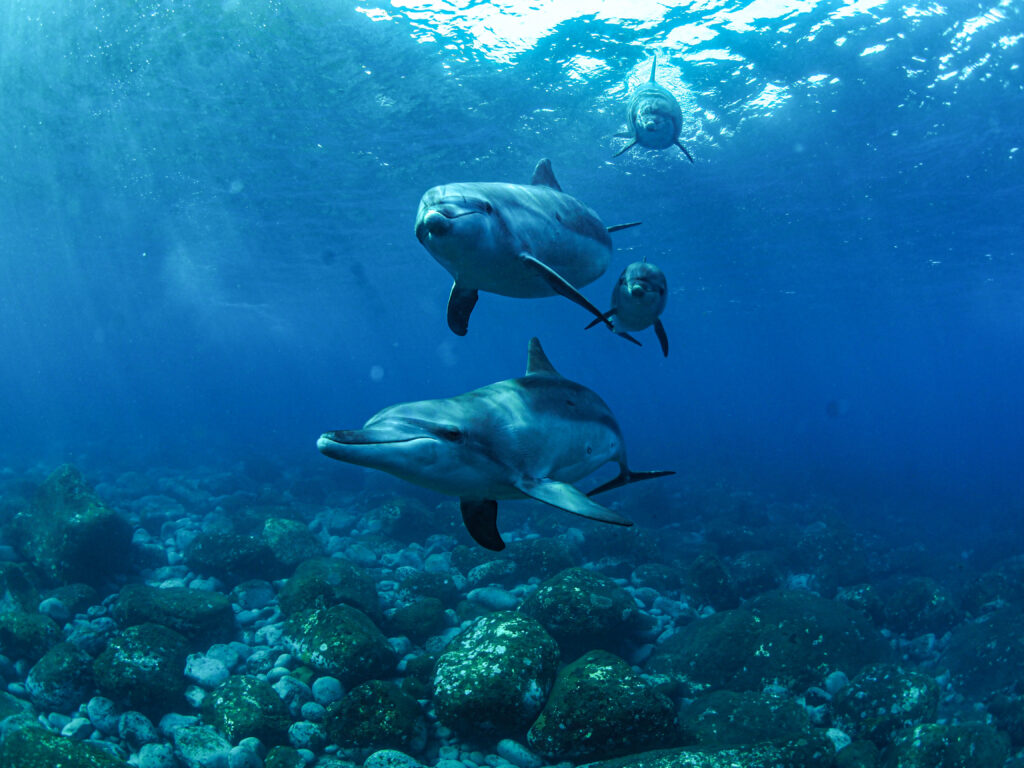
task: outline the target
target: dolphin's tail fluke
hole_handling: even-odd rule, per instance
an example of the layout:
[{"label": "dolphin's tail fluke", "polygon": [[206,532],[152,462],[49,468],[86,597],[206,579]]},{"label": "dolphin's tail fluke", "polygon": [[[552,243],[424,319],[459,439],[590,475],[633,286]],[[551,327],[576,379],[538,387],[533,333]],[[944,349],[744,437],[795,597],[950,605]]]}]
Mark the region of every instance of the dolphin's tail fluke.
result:
[{"label": "dolphin's tail fluke", "polygon": [[623,467],[619,475],[612,480],[588,492],[587,497],[592,496],[632,483],[664,476],[675,474],[672,470],[658,471],[634,472],[625,467]]}]

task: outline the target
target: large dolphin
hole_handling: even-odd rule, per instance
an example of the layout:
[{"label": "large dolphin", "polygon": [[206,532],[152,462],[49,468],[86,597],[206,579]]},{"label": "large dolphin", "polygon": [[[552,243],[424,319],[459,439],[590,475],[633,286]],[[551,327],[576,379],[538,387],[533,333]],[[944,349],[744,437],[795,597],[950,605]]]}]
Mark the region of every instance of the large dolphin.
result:
[{"label": "large dolphin", "polygon": [[664,149],[674,144],[679,147],[690,162],[694,162],[692,156],[679,139],[682,126],[682,114],[681,109],[674,95],[655,81],[656,57],[652,63],[650,79],[632,93],[627,106],[628,112],[627,120],[631,132],[619,135],[633,140],[612,157],[617,157],[637,144],[650,149]]},{"label": "large dolphin", "polygon": [[617,281],[612,293],[612,306],[600,319],[596,319],[586,327],[590,328],[602,321],[611,321],[614,332],[621,334],[628,331],[641,331],[653,325],[664,355],[668,357],[668,337],[660,318],[667,302],[667,280],[664,273],[658,266],[647,263],[646,258],[642,261],[631,263],[623,271]]},{"label": "large dolphin", "polygon": [[[628,468],[624,443],[618,426],[607,405],[593,391],[560,375],[552,366],[535,337],[529,342],[527,372],[523,377],[501,381],[455,397],[398,404],[381,410],[359,430],[326,432],[318,439],[317,448],[329,458],[384,471],[409,482],[459,498],[463,520],[474,540],[491,551],[505,548],[496,524],[497,500],[531,498],[584,517],[623,526],[632,525],[627,519],[589,499],[591,495],[637,481],[672,474],[672,471],[634,472]],[[611,460],[619,465],[619,475],[585,495],[572,485]]]},{"label": "large dolphin", "polygon": [[590,208],[561,190],[548,159],[538,161],[530,186],[495,182],[446,184],[429,189],[420,200],[415,227],[416,238],[454,278],[447,309],[447,324],[456,335],[466,335],[470,316],[481,290],[516,298],[530,298],[563,295],[599,317],[602,313],[577,290],[602,276],[608,265],[612,248],[609,232],[636,225],[632,223],[606,228]]}]

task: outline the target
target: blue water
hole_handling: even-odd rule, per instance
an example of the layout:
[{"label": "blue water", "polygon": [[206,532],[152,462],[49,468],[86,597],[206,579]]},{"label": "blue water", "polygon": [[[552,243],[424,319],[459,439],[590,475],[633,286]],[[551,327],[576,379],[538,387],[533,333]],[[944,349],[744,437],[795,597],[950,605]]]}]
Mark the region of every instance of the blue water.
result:
[{"label": "blue water", "polygon": [[[7,0],[0,15],[0,459],[14,467],[73,460],[94,468],[225,462],[261,455],[288,467],[361,476],[316,454],[315,439],[325,429],[353,428],[392,402],[454,394],[523,372],[527,339],[537,334],[558,369],[602,394],[621,422],[635,469],[677,469],[661,488],[666,498],[702,482],[795,499],[824,496],[852,515],[996,527],[1019,519],[1024,500],[1024,225],[1022,15],[1020,3],[767,0],[669,5],[650,2],[207,2],[67,3]],[[673,348],[666,361],[648,330],[639,349],[587,324],[587,313],[561,298],[526,301],[483,295],[465,339],[450,334],[443,316],[451,279],[412,236],[416,204],[427,187],[450,181],[527,181],[539,158],[549,156],[562,187],[594,208],[607,224],[643,219],[643,226],[616,234],[612,267],[583,293],[604,308],[619,270],[645,255],[668,274],[670,297],[664,320]],[[691,166],[679,151],[632,151],[616,159],[628,91],[645,79],[656,53],[660,80],[682,102]]]}]

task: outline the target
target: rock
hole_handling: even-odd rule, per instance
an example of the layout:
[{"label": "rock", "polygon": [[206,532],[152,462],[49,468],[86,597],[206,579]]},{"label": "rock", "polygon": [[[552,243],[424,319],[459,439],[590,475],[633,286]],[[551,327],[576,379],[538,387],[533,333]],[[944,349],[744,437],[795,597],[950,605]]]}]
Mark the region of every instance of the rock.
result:
[{"label": "rock", "polygon": [[413,569],[406,569],[399,579],[398,599],[404,602],[410,602],[418,598],[431,597],[437,598],[448,607],[455,605],[461,597],[461,592],[453,577],[449,574],[428,573]]},{"label": "rock", "polygon": [[234,616],[229,599],[220,593],[186,588],[157,588],[139,584],[130,584],[122,588],[112,611],[113,618],[123,627],[147,623],[160,624],[178,632],[189,640],[191,648],[204,648],[213,643],[230,641],[234,633]]},{"label": "rock", "polygon": [[683,695],[692,696],[708,689],[760,690],[769,684],[778,683],[797,691],[822,684],[831,672],[840,670],[853,675],[867,663],[885,660],[891,654],[888,645],[863,614],[841,604],[800,590],[766,593],[740,608],[721,612],[691,623],[656,647],[646,665],[648,673],[664,676],[675,682]]},{"label": "rock", "polygon": [[139,749],[138,768],[180,768],[172,746],[166,743],[146,743]]},{"label": "rock", "polygon": [[276,746],[269,751],[264,761],[264,768],[304,768],[305,762],[300,754],[295,748],[288,746]]},{"label": "rock", "polygon": [[40,602],[39,594],[27,569],[23,564],[12,562],[0,562],[0,613],[15,611],[20,612],[32,612]]},{"label": "rock", "polygon": [[231,746],[229,742],[210,725],[195,725],[180,728],[174,731],[173,740],[176,755],[186,768],[227,768]]},{"label": "rock", "polygon": [[321,676],[314,681],[311,686],[311,690],[314,700],[323,707],[327,707],[331,704],[341,699],[344,694],[343,687],[338,679],[330,676]]},{"label": "rock", "polygon": [[78,581],[99,585],[130,562],[132,532],[129,524],[101,501],[86,485],[78,469],[70,465],[63,465],[53,472],[39,489],[30,507],[17,514],[12,525],[18,546],[25,558],[52,582]]},{"label": "rock", "polygon": [[698,698],[682,710],[680,717],[682,729],[689,741],[704,746],[719,747],[796,740],[809,735],[814,731],[807,711],[793,700],[764,692],[747,692],[715,691]]},{"label": "rock", "polygon": [[555,678],[559,657],[558,646],[536,620],[510,613],[494,613],[479,619],[452,640],[444,654],[438,659],[434,673],[434,703],[438,719],[444,725],[462,733],[517,737],[539,714]]},{"label": "rock", "polygon": [[117,736],[119,728],[119,717],[115,703],[108,698],[96,695],[87,702],[86,711],[92,725],[101,733],[108,736]]},{"label": "rock", "polygon": [[989,768],[1002,765],[1009,755],[1009,738],[988,725],[972,723],[956,725],[925,724],[901,731],[895,735],[892,746],[883,754],[882,768]]},{"label": "rock", "polygon": [[341,603],[354,607],[371,617],[380,616],[379,599],[373,577],[363,568],[345,560],[337,558],[319,558],[302,562],[282,588],[278,597],[281,610],[287,615],[335,605]]},{"label": "rock", "polygon": [[375,749],[409,749],[418,743],[421,749],[426,736],[426,726],[419,703],[407,695],[395,683],[373,680],[361,684],[349,691],[344,697],[329,708],[326,724],[328,734],[331,740],[343,746]]},{"label": "rock", "polygon": [[540,757],[531,751],[524,745],[511,739],[503,739],[498,742],[496,749],[496,753],[502,758],[518,768],[541,768],[543,761]]},{"label": "rock", "polygon": [[884,603],[877,588],[873,584],[863,583],[838,588],[835,600],[858,610],[862,612],[877,624],[881,624],[884,619]]},{"label": "rock", "polygon": [[221,660],[201,654],[192,654],[187,657],[184,674],[187,678],[206,690],[212,690],[226,681],[230,676],[231,672],[227,665]]},{"label": "rock", "polygon": [[427,638],[440,632],[447,627],[447,618],[444,605],[438,598],[430,597],[418,599],[411,603],[395,609],[388,619],[388,630],[394,635],[407,637],[418,644],[422,644]]},{"label": "rock", "polygon": [[264,768],[264,764],[258,753],[248,746],[244,745],[238,745],[233,747],[229,753],[228,762],[228,768]]},{"label": "rock", "polygon": [[239,584],[234,587],[231,594],[231,599],[238,604],[245,610],[258,611],[271,605],[275,602],[276,596],[273,585],[269,582],[262,579],[250,579]]},{"label": "rock", "polygon": [[783,575],[786,569],[783,554],[777,550],[758,549],[742,552],[730,561],[729,573],[736,592],[740,597],[751,598],[779,587],[783,580]]},{"label": "rock", "polygon": [[519,598],[507,590],[499,587],[487,586],[471,590],[466,596],[469,601],[489,611],[506,611],[513,610],[519,605]]},{"label": "rock", "polygon": [[288,730],[288,742],[297,749],[306,749],[316,753],[321,752],[328,741],[328,737],[325,727],[319,723],[304,720],[300,720],[291,724]]},{"label": "rock", "polygon": [[304,561],[324,556],[323,546],[306,525],[298,521],[285,518],[271,517],[265,521],[262,532],[262,538],[275,559],[286,572],[291,572]]},{"label": "rock", "polygon": [[94,662],[93,669],[97,686],[102,694],[147,714],[156,716],[181,705],[186,683],[183,673],[187,651],[187,641],[182,635],[161,625],[149,623],[126,628],[113,638],[106,649]]},{"label": "rock", "polygon": [[[536,538],[510,542],[507,552],[509,557],[516,565],[516,571],[522,578],[533,577],[547,579],[558,573],[569,569],[577,565],[581,559],[578,551],[566,540],[559,538]],[[480,553],[485,556],[489,553]]]},{"label": "rock", "polygon": [[[5,718],[34,713],[32,707],[28,702],[5,691],[0,691],[0,724]],[[0,736],[2,736],[2,731],[0,731]]]},{"label": "rock", "polygon": [[0,764],[5,768],[39,768],[57,766],[64,768],[124,768],[125,763],[102,748],[82,741],[75,741],[36,727],[23,727],[7,733],[0,743]]},{"label": "rock", "polygon": [[852,742],[847,746],[837,751],[834,762],[833,768],[876,768],[879,762],[879,749],[873,742],[860,740]]},{"label": "rock", "polygon": [[423,768],[421,764],[414,758],[406,754],[396,750],[385,749],[370,754],[363,763],[363,768]]},{"label": "rock", "polygon": [[594,759],[605,759],[646,750],[672,747],[681,740],[673,703],[665,696],[656,692],[621,659],[605,651],[591,651],[560,670],[544,709],[529,730],[528,741],[531,748],[549,758],[576,762]]},{"label": "rock", "polygon": [[830,741],[824,735],[816,734],[812,738],[779,744],[766,744],[719,749],[686,747],[642,753],[588,764],[587,768],[771,768],[784,766],[788,768],[821,768],[832,765],[834,750]]},{"label": "rock", "polygon": [[536,619],[559,644],[564,659],[571,659],[588,650],[599,649],[614,651],[623,647],[623,642],[637,625],[639,611],[635,602],[628,592],[606,576],[580,568],[570,568],[545,581],[520,606],[520,614]]},{"label": "rock", "polygon": [[507,558],[495,560],[490,560],[473,567],[467,572],[467,580],[470,585],[475,586],[500,585],[506,587],[514,586],[516,582],[515,577],[518,571],[515,561]]},{"label": "rock", "polygon": [[47,595],[47,600],[56,600],[66,607],[71,616],[86,612],[92,606],[97,605],[100,601],[100,596],[95,588],[87,584],[78,582],[61,586],[49,591]]},{"label": "rock", "polygon": [[693,588],[693,594],[697,602],[702,605],[710,605],[716,610],[725,610],[734,608],[739,605],[739,600],[735,586],[729,574],[720,560],[712,554],[702,552],[691,564],[688,570],[688,576]]},{"label": "rock", "polygon": [[205,698],[203,705],[203,720],[223,732],[231,742],[236,743],[243,738],[254,737],[268,745],[282,744],[286,741],[290,718],[287,705],[268,682],[257,677],[248,675],[237,675],[231,677]]},{"label": "rock", "polygon": [[866,667],[835,695],[832,702],[835,724],[862,739],[870,740],[880,748],[886,746],[896,730],[936,721],[940,691],[935,681],[930,677],[889,664],[874,664]]},{"label": "rock", "polygon": [[290,617],[286,623],[286,639],[293,652],[306,664],[321,672],[337,678],[345,685],[353,685],[371,678],[386,677],[393,672],[397,659],[386,639],[370,618],[355,608],[343,604],[317,610],[300,612]]},{"label": "rock", "polygon": [[122,714],[118,721],[118,734],[120,738],[128,743],[133,749],[138,750],[144,745],[160,741],[160,735],[150,719],[138,711],[129,711]]},{"label": "rock", "polygon": [[885,615],[888,625],[897,632],[913,636],[929,633],[942,635],[960,621],[962,613],[953,594],[946,588],[933,579],[926,577],[911,578],[893,593],[885,604]]},{"label": "rock", "polygon": [[83,702],[93,686],[92,659],[74,646],[68,643],[59,643],[50,649],[29,671],[26,681],[26,689],[30,699],[37,708],[44,711],[53,711],[70,714]]},{"label": "rock", "polygon": [[963,623],[953,630],[952,635],[937,664],[938,668],[948,668],[956,690],[966,695],[981,698],[1005,689],[1024,677],[1024,612],[1011,606],[999,609],[976,620]]},{"label": "rock", "polygon": [[10,611],[0,614],[0,648],[11,659],[24,658],[34,662],[42,658],[44,654],[61,640],[61,630],[59,625],[47,616],[19,611]]},{"label": "rock", "polygon": [[210,530],[199,533],[186,547],[184,557],[189,567],[202,574],[215,577],[230,586],[249,579],[262,578],[280,578],[288,571],[277,565],[269,548],[261,538],[230,532]]},{"label": "rock", "polygon": [[97,656],[105,649],[111,637],[116,633],[118,628],[114,620],[106,616],[101,616],[91,620],[75,619],[65,627],[67,641],[91,656]]}]

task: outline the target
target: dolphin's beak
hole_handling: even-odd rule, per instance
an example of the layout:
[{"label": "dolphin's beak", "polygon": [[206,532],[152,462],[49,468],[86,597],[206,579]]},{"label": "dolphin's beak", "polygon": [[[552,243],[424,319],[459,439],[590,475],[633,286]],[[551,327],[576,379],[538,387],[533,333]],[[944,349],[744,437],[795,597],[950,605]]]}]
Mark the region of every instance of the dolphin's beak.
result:
[{"label": "dolphin's beak", "polygon": [[416,235],[418,240],[423,241],[428,235],[439,236],[446,234],[451,230],[452,225],[448,217],[440,211],[435,209],[428,209],[421,218],[417,221],[416,228]]},{"label": "dolphin's beak", "polygon": [[633,282],[628,287],[629,293],[634,297],[640,297],[644,292],[644,284],[637,282]]}]

